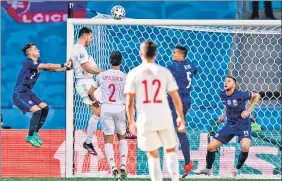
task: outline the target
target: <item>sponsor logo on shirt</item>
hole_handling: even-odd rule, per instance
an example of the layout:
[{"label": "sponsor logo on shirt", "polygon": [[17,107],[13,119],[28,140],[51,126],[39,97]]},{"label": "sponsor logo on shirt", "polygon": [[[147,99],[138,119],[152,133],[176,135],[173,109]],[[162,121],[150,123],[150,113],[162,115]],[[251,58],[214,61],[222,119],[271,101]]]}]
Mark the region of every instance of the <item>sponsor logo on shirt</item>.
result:
[{"label": "sponsor logo on shirt", "polygon": [[237,101],[235,98],[233,101],[232,101],[234,106],[238,106]]}]

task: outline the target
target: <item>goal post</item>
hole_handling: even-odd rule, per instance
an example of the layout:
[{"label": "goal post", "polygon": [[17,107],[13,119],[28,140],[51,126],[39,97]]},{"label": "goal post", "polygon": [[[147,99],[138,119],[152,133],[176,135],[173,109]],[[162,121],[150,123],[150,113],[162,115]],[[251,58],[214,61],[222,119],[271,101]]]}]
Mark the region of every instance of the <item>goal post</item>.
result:
[{"label": "goal post", "polygon": [[[223,79],[228,73],[238,77],[239,87],[244,90],[263,92],[279,92],[281,97],[281,20],[184,20],[130,19],[115,20],[106,15],[101,14],[91,19],[67,19],[67,57],[70,58],[72,48],[77,38],[79,29],[85,25],[93,30],[93,41],[87,49],[90,56],[94,58],[99,68],[105,69],[109,67],[108,59],[112,50],[120,50],[123,56],[122,70],[127,72],[142,62],[139,57],[139,46],[146,38],[157,42],[158,52],[157,63],[166,66],[171,62],[172,49],[177,45],[182,45],[188,48],[188,58],[200,69],[198,77],[194,77],[192,84],[193,89],[191,93],[192,107],[186,116],[187,120],[187,135],[190,141],[191,149],[191,159],[196,161],[198,166],[204,166],[206,149],[209,129],[215,126],[211,122],[222,114],[223,106],[218,95],[223,86]],[[98,157],[89,156],[82,148],[82,144],[85,138],[85,132],[91,113],[76,93],[74,83],[73,71],[67,71],[66,100],[66,177],[108,177],[108,168],[103,149],[102,133],[98,130],[93,141],[100,151]],[[279,110],[281,110],[281,98],[277,97],[264,97],[253,111],[262,122],[258,123],[263,127],[262,134],[257,134],[253,141],[254,145],[250,152],[255,152],[242,168],[241,174],[250,177],[262,178],[265,174],[275,178],[274,170],[280,169],[277,173],[281,177],[281,153],[279,149],[281,142],[272,141],[281,138],[281,121],[279,117]],[[237,162],[237,158],[240,148],[234,139],[233,141],[220,149],[217,155],[213,172],[214,176],[229,177],[225,173],[231,171]],[[129,140],[128,172],[131,177],[148,177],[148,170],[146,160],[146,155],[136,148],[136,141]],[[183,164],[183,154],[178,149],[178,156],[182,170]],[[164,165],[163,170],[164,175],[169,175]],[[269,140],[259,135],[270,136]],[[261,168],[261,164],[265,164],[265,168]]]}]

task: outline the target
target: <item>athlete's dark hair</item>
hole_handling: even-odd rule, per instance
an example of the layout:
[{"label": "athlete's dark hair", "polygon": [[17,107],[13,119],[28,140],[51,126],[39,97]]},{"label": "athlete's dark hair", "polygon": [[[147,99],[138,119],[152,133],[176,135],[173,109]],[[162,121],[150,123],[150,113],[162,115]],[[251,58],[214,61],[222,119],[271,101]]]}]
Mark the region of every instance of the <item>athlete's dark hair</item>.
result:
[{"label": "athlete's dark hair", "polygon": [[145,57],[148,58],[153,58],[155,55],[157,50],[157,46],[154,42],[150,40],[146,40],[145,42],[144,40],[145,48]]},{"label": "athlete's dark hair", "polygon": [[79,39],[83,34],[87,34],[92,33],[92,30],[91,29],[87,27],[84,27],[80,29],[79,32]]},{"label": "athlete's dark hair", "polygon": [[23,52],[25,56],[29,55],[27,53],[27,49],[28,49],[35,45],[35,44],[30,42],[30,43],[25,44],[23,48],[22,49]]},{"label": "athlete's dark hair", "polygon": [[185,58],[187,55],[187,49],[183,46],[178,45],[174,48],[177,49],[181,50]]},{"label": "athlete's dark hair", "polygon": [[113,66],[117,66],[121,65],[122,59],[122,55],[120,51],[113,51],[110,56],[110,64]]},{"label": "athlete's dark hair", "polygon": [[236,78],[231,75],[228,75],[227,78],[230,78],[234,80],[236,85],[237,81]]}]

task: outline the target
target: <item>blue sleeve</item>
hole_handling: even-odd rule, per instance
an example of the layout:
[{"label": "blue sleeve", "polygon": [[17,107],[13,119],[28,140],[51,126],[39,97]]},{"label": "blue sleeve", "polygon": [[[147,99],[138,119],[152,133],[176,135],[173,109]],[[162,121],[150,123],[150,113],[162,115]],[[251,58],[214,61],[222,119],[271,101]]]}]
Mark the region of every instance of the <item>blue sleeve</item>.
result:
[{"label": "blue sleeve", "polygon": [[37,68],[41,62],[40,61],[36,63],[36,64],[31,61],[27,61],[24,63],[24,67],[27,69],[32,69],[30,70],[34,69],[38,69]]},{"label": "blue sleeve", "polygon": [[172,64],[168,65],[168,67],[167,67],[172,73]]},{"label": "blue sleeve", "polygon": [[241,90],[240,95],[242,98],[242,99],[246,101],[246,100],[250,100],[251,98],[251,92],[249,91],[242,91]]}]

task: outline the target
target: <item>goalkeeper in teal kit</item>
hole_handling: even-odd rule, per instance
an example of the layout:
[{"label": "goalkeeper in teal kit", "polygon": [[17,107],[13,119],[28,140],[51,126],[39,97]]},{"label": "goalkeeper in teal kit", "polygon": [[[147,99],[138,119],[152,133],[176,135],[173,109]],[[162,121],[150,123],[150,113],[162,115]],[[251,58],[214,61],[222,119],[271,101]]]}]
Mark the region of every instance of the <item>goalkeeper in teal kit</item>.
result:
[{"label": "goalkeeper in teal kit", "polygon": [[[190,96],[192,79],[194,75],[198,73],[198,70],[189,60],[185,59],[187,54],[187,50],[185,47],[181,46],[176,46],[174,50],[173,51],[173,63],[167,67],[169,68],[175,79],[179,88],[179,94],[181,98],[183,106],[183,111],[185,116],[191,106]],[[181,146],[182,152],[184,156],[185,162],[184,170],[184,174],[182,178],[186,177],[194,166],[194,164],[190,159],[190,148],[188,139],[186,135],[186,132],[177,132],[177,135],[179,139]],[[171,110],[172,110],[172,114],[175,127],[177,127],[176,122],[177,116],[175,108],[174,108],[172,100],[170,96],[168,96],[168,98]]]}]

